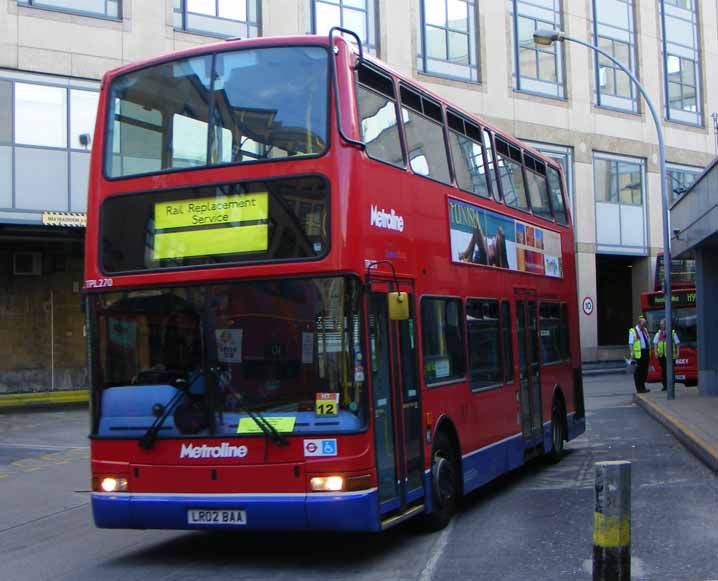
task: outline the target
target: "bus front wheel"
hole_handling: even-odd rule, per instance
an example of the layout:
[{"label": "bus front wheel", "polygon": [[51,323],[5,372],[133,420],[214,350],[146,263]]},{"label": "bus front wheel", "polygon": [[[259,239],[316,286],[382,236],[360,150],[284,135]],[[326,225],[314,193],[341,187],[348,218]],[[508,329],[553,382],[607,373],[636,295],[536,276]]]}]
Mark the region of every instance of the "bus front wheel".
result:
[{"label": "bus front wheel", "polygon": [[442,529],[449,523],[457,508],[459,491],[459,473],[454,448],[449,438],[445,432],[440,432],[436,435],[432,457],[431,478],[432,509],[425,519],[426,526],[429,530],[434,531]]}]

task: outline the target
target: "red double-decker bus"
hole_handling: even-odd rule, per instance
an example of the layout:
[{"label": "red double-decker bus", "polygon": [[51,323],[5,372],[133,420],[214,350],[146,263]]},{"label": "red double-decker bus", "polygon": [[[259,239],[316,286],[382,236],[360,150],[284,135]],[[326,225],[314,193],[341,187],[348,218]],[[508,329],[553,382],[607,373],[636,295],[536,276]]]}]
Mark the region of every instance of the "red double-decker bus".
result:
[{"label": "red double-decker bus", "polygon": [[447,524],[461,495],[543,453],[558,460],[566,442],[585,430],[578,332],[573,234],[559,165],[362,54],[361,49],[333,34],[328,37],[234,40],[166,56],[109,72],[103,82],[91,165],[85,280],[91,375],[93,514],[98,527],[195,529],[199,528],[381,530],[422,512],[433,529]]},{"label": "red double-decker bus", "polygon": [[[697,328],[695,272],[695,260],[691,258],[683,259],[671,258],[671,275],[673,328],[676,332],[680,341],[678,356],[675,361],[674,372],[675,381],[691,386],[697,385],[698,373]],[[658,254],[653,292],[641,293],[641,307],[647,319],[647,326],[652,339],[659,330],[660,321],[664,319],[665,297],[663,292],[664,270],[664,254]],[[652,383],[661,382],[662,372],[656,353],[652,351],[647,381]]]}]

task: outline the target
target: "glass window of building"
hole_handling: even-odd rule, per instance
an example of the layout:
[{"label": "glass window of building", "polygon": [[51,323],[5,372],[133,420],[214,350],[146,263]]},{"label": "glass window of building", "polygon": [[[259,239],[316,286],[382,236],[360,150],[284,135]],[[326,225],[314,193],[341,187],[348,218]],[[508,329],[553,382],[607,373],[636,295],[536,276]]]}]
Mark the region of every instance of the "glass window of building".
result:
[{"label": "glass window of building", "polygon": [[565,98],[562,43],[558,42],[548,46],[538,46],[532,38],[536,29],[562,29],[561,6],[560,0],[510,0],[513,16],[514,42],[514,74],[516,90],[557,98]]},{"label": "glass window of building", "polygon": [[645,255],[648,251],[647,209],[645,201],[645,160],[606,153],[594,153],[593,158],[596,242],[597,253],[633,255]]},{"label": "glass window of building", "polygon": [[702,125],[702,101],[700,79],[700,48],[697,6],[696,0],[660,0],[661,20],[666,100],[666,119],[696,125]]},{"label": "glass window of building", "polygon": [[[610,55],[636,75],[636,43],[634,9],[634,0],[594,0],[594,41],[597,46]],[[596,102],[598,106],[634,112],[638,111],[638,101],[637,91],[631,79],[612,62],[598,53],[594,53],[595,87]]]},{"label": "glass window of building", "polygon": [[418,70],[424,73],[474,82],[478,82],[477,25],[475,0],[420,0],[420,6],[417,45],[419,52],[417,66]]},{"label": "glass window of building", "polygon": [[59,11],[68,12],[97,17],[104,17],[114,19],[121,19],[121,0],[17,0],[18,5],[22,5]]},{"label": "glass window of building", "polygon": [[43,75],[15,74],[7,70],[0,77],[0,208],[23,212],[23,221],[32,224],[40,224],[42,211],[86,212],[87,188],[91,143],[94,130],[98,99],[98,83],[56,77],[52,78]]},{"label": "glass window of building", "polygon": [[306,4],[309,11],[308,20],[311,25],[308,32],[320,35],[327,35],[332,27],[339,26],[354,31],[361,40],[364,48],[372,52],[376,52],[375,0],[310,0]]},{"label": "glass window of building", "polygon": [[673,202],[683,195],[703,172],[703,168],[670,164],[666,168],[666,175],[668,191],[670,195],[670,201]]},{"label": "glass window of building", "polygon": [[259,0],[174,0],[174,29],[195,33],[223,37],[230,37],[251,38],[259,35],[259,27],[258,10]]},{"label": "glass window of building", "polygon": [[11,104],[12,100],[12,84],[8,81],[0,80],[0,143],[8,143],[12,141],[12,108]]},{"label": "glass window of building", "polygon": [[641,163],[630,161],[595,157],[594,162],[595,188],[596,201],[632,205],[642,205],[643,180],[643,169]]},{"label": "glass window of building", "polygon": [[67,89],[60,87],[26,83],[15,83],[15,140],[18,144],[60,148],[67,148]]},{"label": "glass window of building", "polygon": [[99,94],[95,91],[73,90],[70,90],[70,148],[89,151],[94,133],[94,129],[99,97]]}]

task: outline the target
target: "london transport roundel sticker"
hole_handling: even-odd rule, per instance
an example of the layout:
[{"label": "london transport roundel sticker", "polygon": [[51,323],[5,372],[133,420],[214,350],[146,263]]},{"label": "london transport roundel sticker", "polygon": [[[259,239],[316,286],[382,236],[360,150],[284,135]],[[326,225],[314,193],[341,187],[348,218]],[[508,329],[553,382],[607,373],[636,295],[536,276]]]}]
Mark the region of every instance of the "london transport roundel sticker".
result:
[{"label": "london transport roundel sticker", "polygon": [[582,305],[583,311],[585,315],[591,315],[594,309],[594,305],[593,300],[591,297],[584,297]]}]

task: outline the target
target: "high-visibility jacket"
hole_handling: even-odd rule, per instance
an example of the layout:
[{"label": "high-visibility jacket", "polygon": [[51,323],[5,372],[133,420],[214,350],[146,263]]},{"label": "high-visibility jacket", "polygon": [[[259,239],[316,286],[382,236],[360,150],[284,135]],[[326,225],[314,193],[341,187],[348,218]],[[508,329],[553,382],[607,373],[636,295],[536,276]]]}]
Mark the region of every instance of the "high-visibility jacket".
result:
[{"label": "high-visibility jacket", "polygon": [[[656,343],[656,352],[658,357],[665,357],[666,344],[664,331],[658,331],[658,339]],[[672,335],[673,339],[672,343],[673,349],[673,359],[677,358],[678,352],[678,338],[675,330],[672,330]]]},{"label": "high-visibility jacket", "polygon": [[629,343],[631,347],[631,354],[634,359],[640,359],[642,347],[641,342],[641,335],[643,334],[643,340],[645,343],[645,349],[649,349],[649,341],[647,335],[641,332],[635,327],[629,328]]}]

